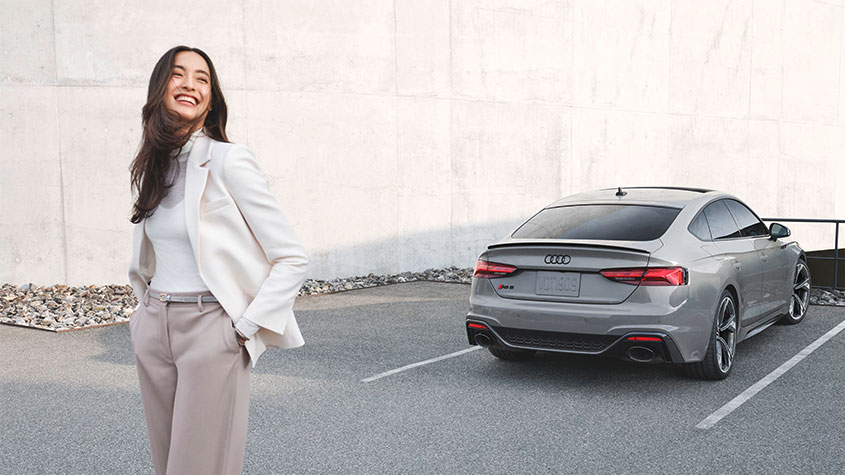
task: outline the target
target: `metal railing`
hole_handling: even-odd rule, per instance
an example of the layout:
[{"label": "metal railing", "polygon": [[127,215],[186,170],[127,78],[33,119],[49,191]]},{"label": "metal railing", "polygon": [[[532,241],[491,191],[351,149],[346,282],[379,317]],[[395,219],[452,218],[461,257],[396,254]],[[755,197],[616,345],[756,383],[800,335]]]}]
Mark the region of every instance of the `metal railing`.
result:
[{"label": "metal railing", "polygon": [[838,271],[840,258],[839,255],[839,238],[840,224],[845,223],[845,220],[831,219],[801,218],[760,218],[764,221],[770,222],[789,223],[787,222],[803,223],[830,224],[835,224],[835,238],[833,251],[834,253],[833,257],[819,256],[807,256],[807,260],[833,260],[833,287],[826,287],[813,285],[813,287],[823,289],[839,289],[838,282]]}]

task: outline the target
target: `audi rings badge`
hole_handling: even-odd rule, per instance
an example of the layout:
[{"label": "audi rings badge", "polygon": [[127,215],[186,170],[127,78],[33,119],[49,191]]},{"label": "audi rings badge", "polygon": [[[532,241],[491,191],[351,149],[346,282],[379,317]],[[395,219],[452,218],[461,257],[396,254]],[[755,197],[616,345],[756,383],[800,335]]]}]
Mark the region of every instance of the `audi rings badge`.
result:
[{"label": "audi rings badge", "polygon": [[557,264],[568,265],[571,261],[571,257],[568,255],[562,255],[550,254],[545,256],[544,262],[547,264]]}]

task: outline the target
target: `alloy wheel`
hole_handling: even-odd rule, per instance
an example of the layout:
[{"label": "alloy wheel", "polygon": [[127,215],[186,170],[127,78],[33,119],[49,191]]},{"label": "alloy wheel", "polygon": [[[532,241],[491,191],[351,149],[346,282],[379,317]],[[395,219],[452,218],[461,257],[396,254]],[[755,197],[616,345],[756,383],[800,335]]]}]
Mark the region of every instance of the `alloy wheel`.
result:
[{"label": "alloy wheel", "polygon": [[733,300],[730,296],[725,296],[720,303],[718,314],[718,325],[716,331],[716,355],[719,368],[722,373],[726,373],[729,371],[733,361],[736,345],[737,322],[736,315],[736,309]]},{"label": "alloy wheel", "polygon": [[799,320],[803,318],[808,306],[811,286],[810,281],[810,276],[808,268],[804,263],[799,261],[796,270],[793,286],[793,292],[790,303],[789,310],[789,317],[793,320]]}]

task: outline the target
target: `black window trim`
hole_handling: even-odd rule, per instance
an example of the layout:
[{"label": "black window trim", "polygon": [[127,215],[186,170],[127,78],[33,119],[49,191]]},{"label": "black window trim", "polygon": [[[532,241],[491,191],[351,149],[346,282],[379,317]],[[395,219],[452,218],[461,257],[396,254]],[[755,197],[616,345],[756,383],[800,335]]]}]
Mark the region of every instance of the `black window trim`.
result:
[{"label": "black window trim", "polygon": [[731,238],[720,238],[713,241],[730,241],[748,239],[753,239],[764,238],[768,239],[768,236],[761,235],[759,236],[743,236]]}]

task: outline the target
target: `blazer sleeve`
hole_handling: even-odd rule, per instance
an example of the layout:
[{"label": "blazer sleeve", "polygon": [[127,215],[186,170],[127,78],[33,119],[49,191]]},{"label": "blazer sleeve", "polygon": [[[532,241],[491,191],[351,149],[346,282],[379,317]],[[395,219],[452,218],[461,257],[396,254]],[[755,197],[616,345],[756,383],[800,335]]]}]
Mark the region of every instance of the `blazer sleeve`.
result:
[{"label": "blazer sleeve", "polygon": [[[131,259],[128,273],[129,281],[132,287],[134,295],[139,303],[134,309],[137,310],[150,281],[152,277],[150,272],[154,272],[155,259],[154,252],[150,243],[144,236],[144,221],[133,225],[132,259]],[[141,261],[142,257],[145,258],[145,263]]]},{"label": "blazer sleeve", "polygon": [[242,316],[261,326],[282,334],[288,321],[294,317],[292,311],[295,298],[305,279],[308,259],[304,249],[290,224],[275,200],[252,152],[244,145],[232,145],[227,154],[223,166],[223,177],[228,190],[271,265],[271,270]]}]

